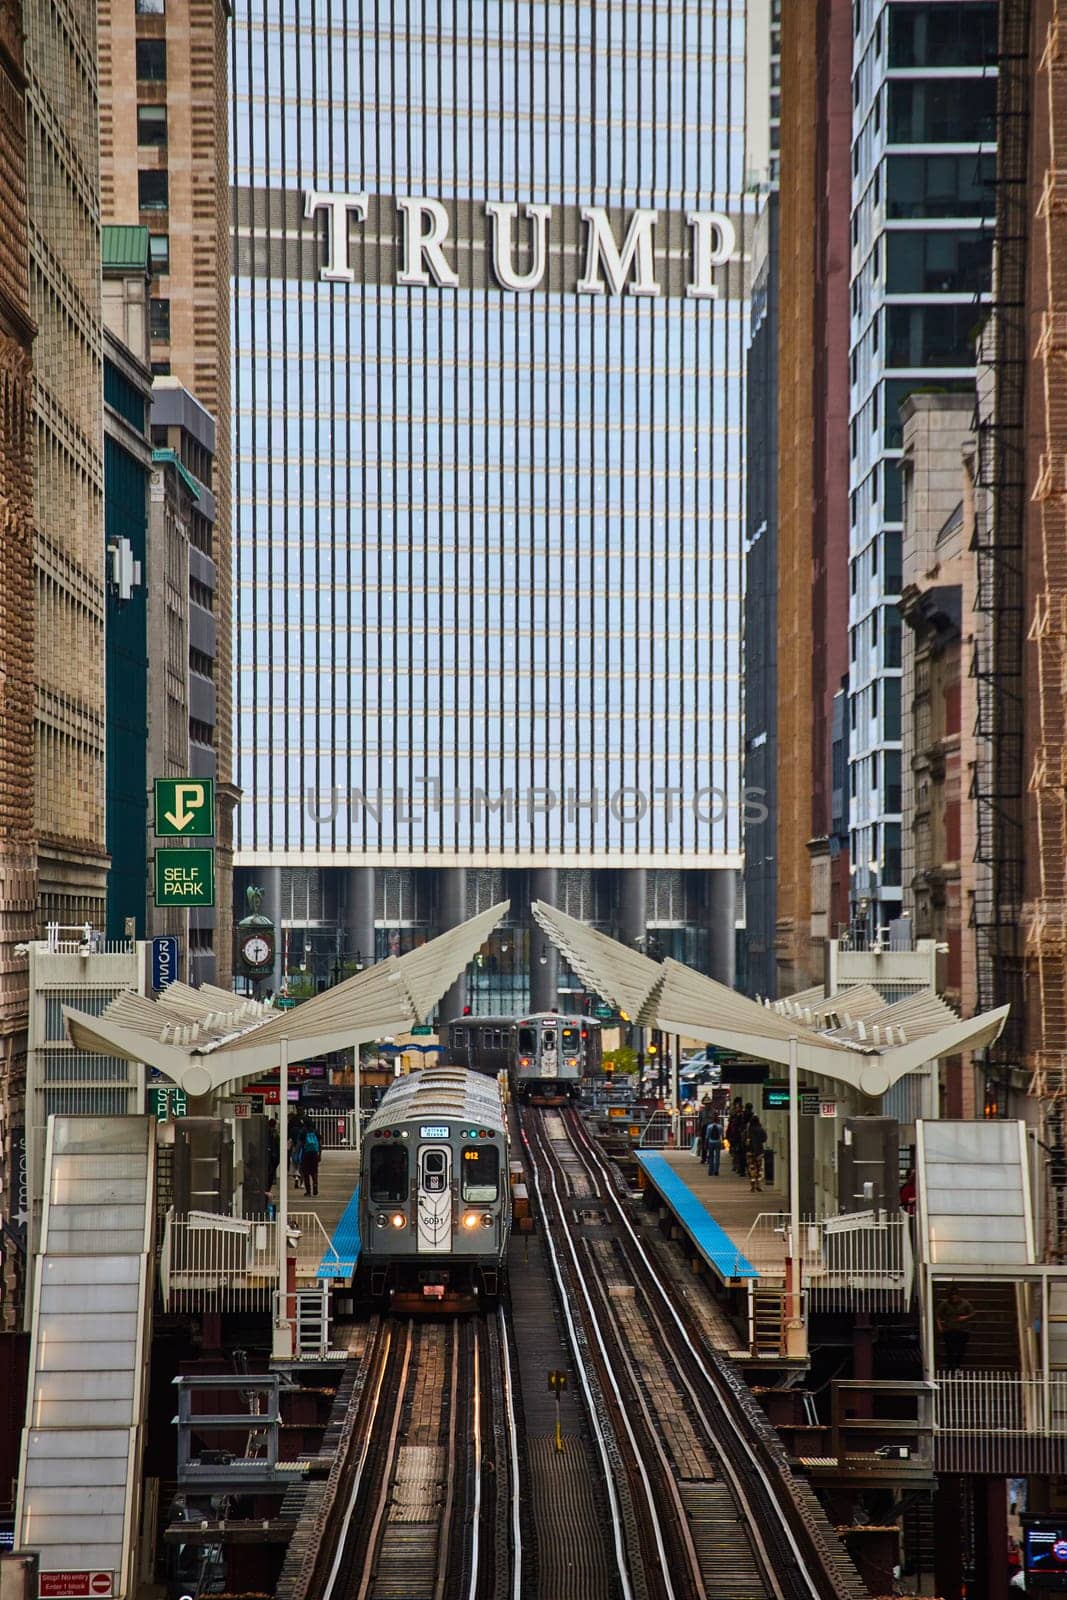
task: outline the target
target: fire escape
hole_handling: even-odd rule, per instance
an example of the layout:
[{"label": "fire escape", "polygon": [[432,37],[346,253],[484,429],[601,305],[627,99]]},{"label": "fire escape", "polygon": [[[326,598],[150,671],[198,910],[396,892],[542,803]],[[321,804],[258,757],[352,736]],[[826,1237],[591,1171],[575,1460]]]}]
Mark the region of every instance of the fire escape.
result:
[{"label": "fire escape", "polygon": [[976,681],[978,757],[972,783],[976,831],[975,859],[980,867],[971,917],[975,935],[979,1010],[1010,1003],[1010,1019],[990,1057],[1004,1065],[1021,1065],[1023,1042],[1023,956],[1019,933],[1023,896],[1023,747],[1024,591],[1023,546],[1027,506],[1024,416],[1028,336],[1026,314],[1027,246],[1030,221],[1027,182],[1029,127],[1029,0],[1001,0],[998,65],[996,235],[991,335],[984,340],[983,355],[989,363],[989,379],[980,395],[977,422],[977,481],[990,492],[991,514],[978,519],[974,543],[976,555],[976,619],[972,674]]},{"label": "fire escape", "polygon": [[1029,780],[1037,851],[1036,898],[1026,906],[1028,991],[1032,1002],[1032,1092],[1043,1099],[1060,1100],[1067,1094],[1067,809],[1067,739],[1064,726],[1067,661],[1067,277],[1060,268],[1067,251],[1067,23],[1055,5],[1041,67],[1047,88],[1049,112],[1049,161],[1037,214],[1045,229],[1047,285],[1046,303],[1036,355],[1042,366],[1046,435],[1034,497],[1041,510],[1040,572],[1028,634],[1037,689],[1035,748]]}]

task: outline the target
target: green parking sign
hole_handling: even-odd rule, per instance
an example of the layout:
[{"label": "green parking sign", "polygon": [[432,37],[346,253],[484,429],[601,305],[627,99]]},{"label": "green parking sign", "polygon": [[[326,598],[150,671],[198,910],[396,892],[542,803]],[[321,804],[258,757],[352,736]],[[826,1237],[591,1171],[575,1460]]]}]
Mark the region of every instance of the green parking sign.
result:
[{"label": "green parking sign", "polygon": [[215,903],[214,851],[210,849],[157,849],[155,853],[155,907],[185,907],[194,906],[213,907]]},{"label": "green parking sign", "polygon": [[214,834],[214,781],[210,779],[169,778],[154,780],[154,799],[155,833],[162,837],[207,837]]}]

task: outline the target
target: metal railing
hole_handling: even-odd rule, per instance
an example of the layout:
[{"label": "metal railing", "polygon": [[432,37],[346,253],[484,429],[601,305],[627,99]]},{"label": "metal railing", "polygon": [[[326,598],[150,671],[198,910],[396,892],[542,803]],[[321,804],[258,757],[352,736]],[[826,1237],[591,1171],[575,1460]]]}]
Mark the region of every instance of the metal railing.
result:
[{"label": "metal railing", "polygon": [[[652,1113],[644,1123],[637,1143],[640,1148],[649,1149],[675,1148],[674,1134],[676,1119],[670,1112],[660,1110]],[[683,1114],[680,1120],[680,1133],[677,1148],[688,1151],[697,1130],[699,1116]]]},{"label": "metal railing", "polygon": [[358,1130],[356,1114],[353,1110],[341,1111],[312,1110],[303,1112],[304,1117],[317,1132],[322,1150],[357,1148],[359,1137],[369,1118],[370,1112],[365,1110],[360,1113]]},{"label": "metal railing", "polygon": [[[904,1310],[912,1297],[914,1266],[908,1217],[901,1214],[859,1212],[826,1219],[802,1218],[796,1252],[810,1308],[814,1311],[844,1309],[861,1297],[864,1310]],[[778,1211],[759,1214],[746,1236],[742,1251],[768,1284],[785,1281],[785,1264],[789,1249],[790,1214]]]},{"label": "metal railing", "polygon": [[[249,1309],[268,1306],[277,1286],[277,1221],[272,1218],[242,1218],[195,1212],[179,1217],[171,1210],[165,1218],[159,1273],[164,1309]],[[317,1214],[298,1211],[289,1213],[290,1258],[295,1260],[296,1283],[315,1281],[323,1260],[339,1265],[339,1257]]]},{"label": "metal railing", "polygon": [[963,1472],[1045,1472],[1061,1474],[1067,1469],[1067,1373],[1055,1371],[1033,1378],[1005,1372],[964,1372],[938,1375],[935,1397],[935,1432],[939,1445],[938,1460],[951,1451],[951,1470]]}]

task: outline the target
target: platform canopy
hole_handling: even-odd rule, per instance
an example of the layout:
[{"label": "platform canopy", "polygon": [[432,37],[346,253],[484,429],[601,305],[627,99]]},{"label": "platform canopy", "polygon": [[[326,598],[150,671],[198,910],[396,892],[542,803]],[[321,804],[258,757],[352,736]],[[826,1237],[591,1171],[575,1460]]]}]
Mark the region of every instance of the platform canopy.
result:
[{"label": "platform canopy", "polygon": [[672,959],[659,963],[538,900],[532,908],[535,919],[585,985],[626,1013],[636,1023],[704,1041],[722,1049],[783,1066],[788,1065],[790,1040],[796,1038],[799,1068],[850,1086],[869,1096],[878,1098],[903,1076],[939,1058],[988,1045],[999,1036],[1009,1012],[1007,1005],[964,1021],[930,988],[891,1004],[870,986],[841,991],[828,998],[819,990],[773,1004],[757,1002]]},{"label": "platform canopy", "polygon": [[286,1012],[208,985],[197,989],[178,983],[169,985],[158,1002],[129,991],[119,994],[98,1017],[66,1006],[63,1013],[71,1040],[80,1049],[104,1053],[153,1066],[192,1096],[204,1095],[230,1081],[245,1079],[279,1066],[281,1038],[287,1038],[291,1063],[346,1048],[422,1022],[467,966],[509,907],[505,901],[401,956],[387,958]]}]

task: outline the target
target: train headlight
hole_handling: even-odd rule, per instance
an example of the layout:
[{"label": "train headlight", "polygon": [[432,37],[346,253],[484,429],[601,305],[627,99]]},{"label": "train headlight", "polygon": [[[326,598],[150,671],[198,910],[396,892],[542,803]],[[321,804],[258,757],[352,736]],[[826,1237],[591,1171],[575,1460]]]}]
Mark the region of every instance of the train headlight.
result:
[{"label": "train headlight", "polygon": [[489,1229],[493,1227],[495,1219],[492,1213],[487,1212],[482,1215],[482,1228]]},{"label": "train headlight", "polygon": [[403,1229],[407,1224],[407,1216],[402,1212],[397,1212],[391,1215],[391,1223],[394,1229]]},{"label": "train headlight", "polygon": [[380,1213],[376,1215],[375,1220],[376,1226],[381,1229],[387,1228],[388,1222],[388,1216],[384,1213]]},{"label": "train headlight", "polygon": [[480,1222],[480,1214],[475,1212],[467,1212],[463,1218],[463,1227],[469,1230],[477,1228]]}]

